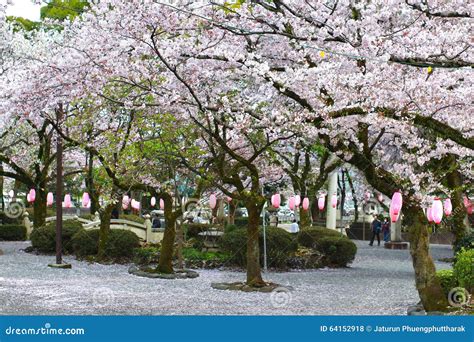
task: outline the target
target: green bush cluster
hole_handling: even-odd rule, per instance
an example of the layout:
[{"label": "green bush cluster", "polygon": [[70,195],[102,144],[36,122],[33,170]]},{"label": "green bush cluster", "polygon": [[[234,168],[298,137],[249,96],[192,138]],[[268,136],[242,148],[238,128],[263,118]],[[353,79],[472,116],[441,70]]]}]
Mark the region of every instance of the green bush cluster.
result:
[{"label": "green bush cluster", "polygon": [[25,226],[18,224],[3,224],[5,225],[0,225],[0,241],[22,241],[26,240],[27,231]]},{"label": "green bush cluster", "polygon": [[131,214],[121,214],[120,216],[119,214],[119,219],[127,220],[135,222],[142,224],[146,223],[145,222],[145,219],[137,215]]},{"label": "green bush cluster", "polygon": [[18,225],[22,223],[22,219],[20,217],[16,218],[9,217],[5,212],[1,211],[0,212],[0,223],[5,225],[9,224],[7,225],[13,224]]},{"label": "green bush cluster", "polygon": [[456,260],[454,264],[453,271],[454,277],[460,286],[472,293],[474,292],[474,249],[461,249],[461,251],[456,254]]},{"label": "green bush cluster", "polygon": [[329,237],[341,238],[343,235],[337,231],[332,229],[322,228],[312,228],[305,228],[301,230],[298,234],[297,239],[299,244],[305,247],[310,248],[315,248],[318,241],[324,238]]},{"label": "green bush cluster", "polygon": [[[285,268],[289,257],[293,255],[296,251],[298,246],[291,234],[279,228],[270,227],[266,229],[267,255],[268,267]],[[239,266],[246,266],[247,236],[247,229],[236,229],[226,232],[223,236],[220,243],[221,249],[229,255],[230,262]],[[259,229],[260,256],[262,262],[263,260],[263,229]]]},{"label": "green bush cluster", "polygon": [[159,262],[160,250],[160,248],[154,247],[143,247],[141,248],[136,248],[134,251],[133,258],[133,262],[140,265],[146,265]]},{"label": "green bush cluster", "polygon": [[456,254],[462,250],[460,249],[474,249],[474,232],[471,232],[471,233],[465,236],[456,243],[453,249],[454,250],[454,254]]},{"label": "green bush cluster", "polygon": [[98,252],[99,233],[99,229],[95,229],[89,230],[82,229],[76,233],[73,237],[72,242],[72,246],[74,253],[77,257],[82,258],[89,256],[96,255]]},{"label": "green bush cluster", "polygon": [[197,238],[199,237],[199,233],[206,231],[207,231],[212,228],[216,227],[210,224],[192,223],[187,223],[189,224],[184,224],[182,227],[186,237],[186,239]]},{"label": "green bush cluster", "polygon": [[[54,221],[48,223],[44,226],[33,229],[30,237],[33,247],[37,250],[42,253],[51,253],[55,252],[56,246],[56,222]],[[75,220],[67,220],[63,221],[62,234],[62,241],[63,253],[72,253],[73,249],[71,241],[73,236],[79,231],[83,229],[82,225],[79,221]]]},{"label": "green bush cluster", "polygon": [[324,237],[317,241],[316,246],[316,250],[323,254],[329,266],[336,267],[345,267],[354,260],[357,251],[357,247],[354,242],[346,237],[337,237],[333,236],[331,237]]},{"label": "green bush cluster", "polygon": [[183,254],[184,259],[192,261],[209,261],[213,260],[221,262],[225,262],[229,260],[229,255],[225,253],[219,252],[203,251],[193,248],[184,248],[182,252]]},{"label": "green bush cluster", "polygon": [[454,276],[453,270],[440,270],[436,272],[436,277],[439,281],[443,290],[444,293],[447,297],[452,288],[453,289],[458,286],[457,280]]}]

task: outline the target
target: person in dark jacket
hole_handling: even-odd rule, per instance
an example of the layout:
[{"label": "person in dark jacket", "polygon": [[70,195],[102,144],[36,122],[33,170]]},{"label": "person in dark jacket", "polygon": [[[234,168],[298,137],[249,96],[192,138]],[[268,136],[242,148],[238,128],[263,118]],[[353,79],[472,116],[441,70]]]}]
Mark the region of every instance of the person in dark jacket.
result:
[{"label": "person in dark jacket", "polygon": [[380,247],[380,234],[382,226],[382,224],[378,217],[375,217],[375,218],[371,225],[372,231],[372,235],[371,240],[369,244],[371,246],[373,246],[373,244],[376,236],[377,238],[378,244]]},{"label": "person in dark jacket", "polygon": [[390,240],[390,224],[388,220],[388,218],[384,218],[384,221],[383,221],[381,230],[383,234],[383,238],[385,242],[389,242]]}]

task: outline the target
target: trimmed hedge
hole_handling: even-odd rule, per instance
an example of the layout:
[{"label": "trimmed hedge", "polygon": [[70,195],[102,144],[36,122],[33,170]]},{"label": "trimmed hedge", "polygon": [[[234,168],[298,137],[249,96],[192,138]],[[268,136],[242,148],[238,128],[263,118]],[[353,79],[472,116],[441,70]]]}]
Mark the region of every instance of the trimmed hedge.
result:
[{"label": "trimmed hedge", "polygon": [[339,238],[344,236],[338,231],[332,229],[322,228],[303,228],[298,234],[297,239],[299,244],[305,247],[310,248],[315,248],[317,241],[327,237],[332,237]]},{"label": "trimmed hedge", "polygon": [[[138,236],[134,233],[130,231],[118,229],[110,230],[104,252],[105,259],[129,259],[133,257],[135,249],[139,247],[140,245]],[[74,235],[72,242],[74,253],[79,257],[84,257],[98,254],[99,229],[94,229],[92,230],[83,230]]]},{"label": "trimmed hedge", "polygon": [[153,263],[157,263],[159,262],[160,252],[160,248],[154,247],[144,247],[140,248],[136,248],[133,253],[133,262],[140,265],[148,265]]},{"label": "trimmed hedge", "polygon": [[329,266],[336,267],[345,267],[354,260],[357,251],[357,247],[354,242],[349,239],[345,237],[324,237],[317,241],[316,248],[319,252],[323,254]]},{"label": "trimmed hedge", "polygon": [[[32,244],[33,248],[43,253],[51,253],[55,252],[56,244],[56,222],[54,221],[49,223],[44,226],[33,229],[30,237]],[[79,221],[73,220],[67,220],[63,221],[62,238],[63,253],[73,253],[73,247],[71,241],[72,237],[79,231],[83,229],[82,225]]]},{"label": "trimmed hedge", "polygon": [[453,267],[453,274],[457,281],[459,285],[464,288],[472,294],[474,291],[474,249],[462,249],[456,256],[456,260]]},{"label": "trimmed hedge", "polygon": [[457,287],[457,281],[455,277],[454,276],[453,270],[440,270],[436,272],[436,278],[439,280],[444,293],[447,297],[449,293],[453,288]]},{"label": "trimmed hedge", "polygon": [[[266,229],[267,255],[268,267],[285,268],[287,264],[287,260],[296,252],[298,246],[291,234],[279,228],[270,227]],[[230,262],[236,265],[244,267],[246,266],[247,237],[247,229],[237,229],[226,232],[223,236],[220,242],[220,244],[222,251],[230,255]],[[263,230],[260,228],[259,241],[261,263],[263,260]]]},{"label": "trimmed hedge", "polygon": [[[234,225],[238,227],[246,227],[248,226],[248,222],[249,218],[247,217],[235,217],[234,220]],[[261,216],[259,219],[259,224],[262,225],[263,223],[263,219]]]},{"label": "trimmed hedge", "polygon": [[27,231],[25,226],[16,224],[7,224],[3,225],[0,225],[0,241],[22,241],[26,240]]},{"label": "trimmed hedge", "polygon": [[131,214],[121,214],[120,216],[119,214],[119,219],[127,220],[135,222],[142,224],[146,223],[145,222],[145,219],[137,215]]}]

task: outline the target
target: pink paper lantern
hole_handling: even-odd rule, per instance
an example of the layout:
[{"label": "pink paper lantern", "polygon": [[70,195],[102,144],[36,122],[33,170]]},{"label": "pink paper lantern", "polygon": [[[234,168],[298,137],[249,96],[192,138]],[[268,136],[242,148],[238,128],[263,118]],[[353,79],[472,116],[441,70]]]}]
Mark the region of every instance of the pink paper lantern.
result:
[{"label": "pink paper lantern", "polygon": [[426,213],[427,218],[429,223],[432,223],[433,221],[433,217],[432,208],[431,206],[427,208]]},{"label": "pink paper lantern", "polygon": [[82,206],[83,208],[87,208],[90,202],[90,197],[88,193],[86,192],[84,192],[82,198]]},{"label": "pink paper lantern", "polygon": [[390,206],[389,210],[389,214],[391,218],[391,222],[394,223],[398,221],[399,215],[400,214],[396,214],[393,212],[393,208]]},{"label": "pink paper lantern", "polygon": [[30,203],[32,202],[31,199],[30,193],[28,193],[26,197],[27,202]]},{"label": "pink paper lantern", "polygon": [[272,195],[272,197],[271,202],[273,207],[275,208],[279,208],[281,203],[281,198],[280,194],[276,194]]},{"label": "pink paper lantern", "polygon": [[390,206],[390,207],[393,211],[394,215],[396,215],[398,216],[401,210],[403,201],[402,198],[402,193],[401,195],[400,191],[397,191],[393,194],[392,199]]},{"label": "pink paper lantern", "polygon": [[27,196],[28,203],[29,202],[34,202],[36,197],[36,193],[35,189],[31,189],[29,193],[29,201]]},{"label": "pink paper lantern", "polygon": [[470,199],[465,195],[464,194],[463,201],[464,205],[467,209],[469,207],[471,203],[470,204]]},{"label": "pink paper lantern", "polygon": [[472,203],[469,207],[468,205],[467,211],[468,215],[472,215],[473,213],[473,207]]},{"label": "pink paper lantern", "polygon": [[304,210],[308,210],[309,208],[309,199],[306,197],[303,199],[302,206]]},{"label": "pink paper lantern", "polygon": [[64,198],[64,207],[66,208],[70,208],[72,207],[72,203],[70,194],[66,194]]},{"label": "pink paper lantern", "polygon": [[211,209],[214,209],[216,207],[217,203],[217,198],[215,194],[211,194],[209,200],[209,204]]},{"label": "pink paper lantern", "polygon": [[301,199],[300,195],[297,195],[293,198],[295,198],[295,207],[298,207],[301,203]]},{"label": "pink paper lantern", "polygon": [[325,205],[325,196],[322,196],[318,198],[318,207],[321,212],[324,209]]},{"label": "pink paper lantern", "polygon": [[443,216],[443,206],[441,201],[439,198],[435,198],[432,205],[432,216],[433,220],[436,224],[440,224],[442,220]]},{"label": "pink paper lantern", "polygon": [[132,199],[131,201],[131,205],[132,209],[137,210],[137,212],[140,208],[140,202],[135,200],[136,199]]},{"label": "pink paper lantern", "polygon": [[333,194],[331,197],[331,202],[332,208],[336,208],[337,206],[337,194]]},{"label": "pink paper lantern", "polygon": [[54,201],[54,197],[52,192],[49,192],[47,195],[47,206],[52,206]]},{"label": "pink paper lantern", "polygon": [[160,206],[160,209],[163,210],[164,210],[165,206],[164,200],[162,199],[161,198],[159,202]]},{"label": "pink paper lantern", "polygon": [[122,209],[124,210],[128,209],[130,203],[130,199],[128,195],[124,195],[122,199]]},{"label": "pink paper lantern", "polygon": [[294,198],[293,196],[289,198],[289,206],[290,210],[294,210],[295,208],[295,196]]},{"label": "pink paper lantern", "polygon": [[151,206],[154,207],[155,207],[156,203],[156,198],[154,197],[152,197],[150,201]]},{"label": "pink paper lantern", "polygon": [[444,212],[446,216],[450,216],[452,213],[452,204],[450,198],[447,198],[444,202]]}]

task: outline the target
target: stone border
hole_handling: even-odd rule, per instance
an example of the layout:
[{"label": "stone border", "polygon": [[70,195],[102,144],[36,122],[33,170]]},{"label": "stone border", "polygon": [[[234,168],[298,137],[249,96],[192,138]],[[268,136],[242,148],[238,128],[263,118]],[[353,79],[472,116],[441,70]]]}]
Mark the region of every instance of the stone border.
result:
[{"label": "stone border", "polygon": [[134,265],[129,268],[128,272],[133,275],[137,276],[142,277],[157,279],[191,279],[196,278],[200,275],[196,272],[191,270],[185,269],[175,270],[175,272],[171,274],[159,273],[154,273],[143,270]]},{"label": "stone border", "polygon": [[293,288],[289,286],[283,286],[278,284],[272,283],[266,283],[266,285],[261,287],[248,286],[245,282],[235,282],[233,283],[211,283],[211,286],[213,289],[222,290],[240,291],[247,292],[255,292],[268,293],[272,292],[276,289],[280,288],[284,288],[288,290],[293,290]]}]

